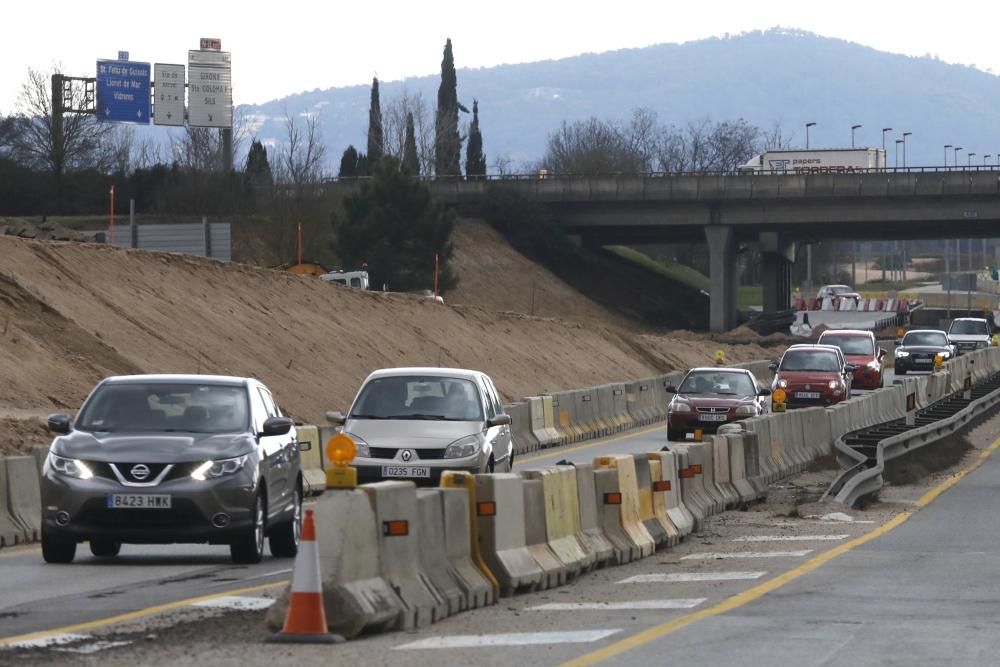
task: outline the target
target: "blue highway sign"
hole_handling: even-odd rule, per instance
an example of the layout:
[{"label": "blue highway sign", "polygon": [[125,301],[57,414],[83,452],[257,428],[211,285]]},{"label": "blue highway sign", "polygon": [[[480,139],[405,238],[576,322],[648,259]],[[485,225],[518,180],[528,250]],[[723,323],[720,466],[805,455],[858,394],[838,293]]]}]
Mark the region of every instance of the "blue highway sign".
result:
[{"label": "blue highway sign", "polygon": [[97,120],[148,124],[150,120],[150,77],[151,69],[149,63],[136,62],[120,60],[98,60],[97,65],[97,93],[96,114]]}]

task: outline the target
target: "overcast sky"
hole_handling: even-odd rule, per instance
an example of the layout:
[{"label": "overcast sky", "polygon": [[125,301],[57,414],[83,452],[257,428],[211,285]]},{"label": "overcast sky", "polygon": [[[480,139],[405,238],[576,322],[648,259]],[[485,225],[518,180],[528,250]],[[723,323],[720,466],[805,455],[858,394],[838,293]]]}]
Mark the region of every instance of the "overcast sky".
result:
[{"label": "overcast sky", "polygon": [[369,82],[375,73],[384,81],[438,72],[445,37],[452,37],[458,68],[525,62],[669,42],[681,42],[781,25],[857,42],[881,50],[912,55],[934,54],[946,62],[971,64],[1000,73],[1000,49],[998,45],[1000,4],[994,0],[921,3],[890,0],[842,0],[835,4],[805,0],[704,0],[693,2],[674,0],[591,2],[505,0],[351,2],[149,1],[134,2],[5,0],[0,41],[0,113],[11,111],[28,67],[49,69],[52,63],[61,62],[67,75],[94,76],[96,58],[115,58],[118,50],[129,50],[132,60],[186,64],[188,48],[198,48],[199,37],[221,37],[224,50],[232,52],[235,103],[258,103],[305,90]]}]

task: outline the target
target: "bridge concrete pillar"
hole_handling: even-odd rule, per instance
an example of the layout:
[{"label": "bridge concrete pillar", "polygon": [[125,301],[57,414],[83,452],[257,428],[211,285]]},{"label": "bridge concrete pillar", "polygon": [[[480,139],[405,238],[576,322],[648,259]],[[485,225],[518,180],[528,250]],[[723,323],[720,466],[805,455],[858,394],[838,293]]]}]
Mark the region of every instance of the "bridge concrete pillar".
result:
[{"label": "bridge concrete pillar", "polygon": [[709,251],[710,277],[710,329],[714,332],[725,332],[735,327],[737,321],[736,294],[737,274],[736,261],[736,247],[731,226],[711,225],[705,228]]},{"label": "bridge concrete pillar", "polygon": [[761,232],[759,236],[759,246],[761,254],[761,273],[763,297],[763,309],[765,313],[772,313],[777,311],[786,310],[791,307],[791,271],[795,256],[795,243],[782,240],[777,232]]}]

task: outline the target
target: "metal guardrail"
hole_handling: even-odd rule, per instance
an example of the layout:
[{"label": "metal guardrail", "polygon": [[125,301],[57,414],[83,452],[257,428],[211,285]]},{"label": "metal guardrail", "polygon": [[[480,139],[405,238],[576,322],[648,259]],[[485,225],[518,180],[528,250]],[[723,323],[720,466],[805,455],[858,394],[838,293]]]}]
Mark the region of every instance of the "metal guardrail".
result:
[{"label": "metal guardrail", "polygon": [[914,426],[906,425],[905,419],[897,419],[847,434],[834,442],[835,449],[846,458],[855,462],[838,476],[821,500],[832,499],[851,507],[864,498],[878,493],[884,484],[883,473],[887,462],[903,456],[960,431],[972,421],[1000,403],[1000,373],[995,373],[987,380],[973,387],[971,400],[963,398],[963,391],[956,392],[918,412]]}]

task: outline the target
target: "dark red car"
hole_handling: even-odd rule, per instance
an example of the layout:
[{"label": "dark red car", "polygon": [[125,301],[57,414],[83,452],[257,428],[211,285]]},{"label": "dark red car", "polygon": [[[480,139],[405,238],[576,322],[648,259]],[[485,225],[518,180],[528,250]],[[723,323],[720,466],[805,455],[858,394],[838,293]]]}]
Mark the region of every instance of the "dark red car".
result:
[{"label": "dark red car", "polygon": [[858,330],[832,330],[825,332],[819,337],[818,345],[834,345],[840,348],[844,354],[847,362],[855,367],[853,373],[853,387],[865,389],[878,389],[884,386],[884,366],[883,361],[886,354],[885,350],[879,348],[873,332]]},{"label": "dark red car", "polygon": [[691,369],[678,387],[668,386],[667,391],[675,394],[668,407],[668,440],[684,440],[687,434],[699,429],[705,432],[714,432],[722,424],[762,414],[767,411],[769,390],[760,386],[755,376],[747,369],[706,367]]},{"label": "dark red car", "polygon": [[772,391],[780,388],[785,392],[787,405],[791,407],[802,406],[825,406],[838,403],[850,397],[851,379],[854,368],[853,364],[844,364],[844,357],[837,349],[826,345],[822,346],[797,345],[785,351],[780,361],[771,364],[771,369],[776,373],[772,385]]}]

